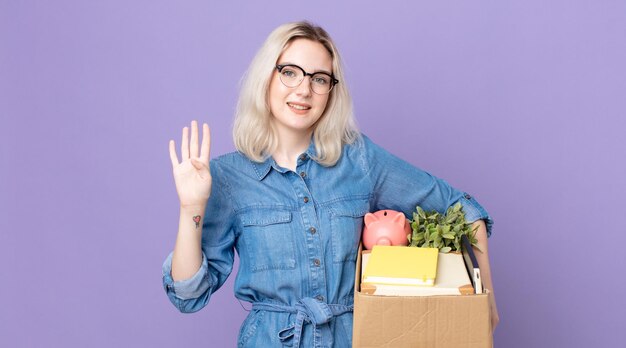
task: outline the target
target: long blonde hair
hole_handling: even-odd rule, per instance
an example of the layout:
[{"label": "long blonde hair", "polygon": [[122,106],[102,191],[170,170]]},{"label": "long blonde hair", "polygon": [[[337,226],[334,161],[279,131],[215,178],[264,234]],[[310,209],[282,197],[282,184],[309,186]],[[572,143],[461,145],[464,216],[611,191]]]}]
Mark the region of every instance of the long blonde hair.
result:
[{"label": "long blonde hair", "polygon": [[343,144],[353,143],[360,135],[353,114],[352,100],[345,82],[341,59],[335,44],[325,30],[308,22],[296,22],[282,25],[271,33],[257,53],[244,76],[237,106],[233,130],[233,137],[236,148],[250,159],[257,162],[262,162],[274,152],[278,144],[277,134],[272,126],[268,95],[270,81],[278,58],[295,39],[306,39],[321,43],[331,55],[334,76],[340,81],[330,93],[324,112],[316,124],[313,135],[317,155],[315,159],[324,166],[333,166],[340,157]]}]

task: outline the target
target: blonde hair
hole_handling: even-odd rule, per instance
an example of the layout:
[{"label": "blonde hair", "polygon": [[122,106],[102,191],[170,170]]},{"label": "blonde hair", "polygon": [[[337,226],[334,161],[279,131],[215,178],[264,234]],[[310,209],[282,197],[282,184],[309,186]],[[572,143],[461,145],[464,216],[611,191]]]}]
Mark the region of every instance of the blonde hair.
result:
[{"label": "blonde hair", "polygon": [[340,81],[331,91],[324,112],[314,127],[313,135],[316,151],[316,160],[323,165],[332,166],[337,162],[341,154],[343,144],[351,144],[360,137],[353,114],[352,101],[344,77],[341,59],[335,44],[325,30],[308,22],[297,22],[281,25],[271,33],[257,53],[244,76],[237,106],[233,130],[233,137],[236,148],[254,162],[261,162],[268,158],[276,149],[278,144],[277,134],[271,123],[272,116],[269,105],[268,96],[269,86],[278,58],[295,39],[306,39],[321,43],[331,55],[334,77]]}]

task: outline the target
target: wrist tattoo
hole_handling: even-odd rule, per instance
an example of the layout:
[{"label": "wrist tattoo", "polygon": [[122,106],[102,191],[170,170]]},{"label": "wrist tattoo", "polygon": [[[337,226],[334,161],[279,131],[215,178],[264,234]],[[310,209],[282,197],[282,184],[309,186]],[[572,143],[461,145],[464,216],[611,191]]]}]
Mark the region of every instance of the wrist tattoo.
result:
[{"label": "wrist tattoo", "polygon": [[195,223],[196,228],[199,228],[199,223],[200,225],[201,216],[199,215],[197,215],[193,217],[193,220]]}]

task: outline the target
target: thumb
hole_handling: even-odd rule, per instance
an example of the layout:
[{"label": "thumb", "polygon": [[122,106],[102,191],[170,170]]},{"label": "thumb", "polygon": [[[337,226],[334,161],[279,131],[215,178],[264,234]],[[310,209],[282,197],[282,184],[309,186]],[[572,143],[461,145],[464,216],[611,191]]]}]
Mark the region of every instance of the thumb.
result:
[{"label": "thumb", "polygon": [[208,169],[205,164],[200,161],[199,161],[196,159],[192,158],[191,161],[192,165],[198,170],[202,172],[205,171],[209,170]]}]

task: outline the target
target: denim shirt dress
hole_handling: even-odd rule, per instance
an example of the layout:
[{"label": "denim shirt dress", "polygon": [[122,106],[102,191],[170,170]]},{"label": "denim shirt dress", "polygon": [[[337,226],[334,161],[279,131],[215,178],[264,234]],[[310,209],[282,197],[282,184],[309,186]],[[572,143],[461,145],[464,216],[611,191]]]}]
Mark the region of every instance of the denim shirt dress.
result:
[{"label": "denim shirt dress", "polygon": [[401,211],[410,218],[417,204],[426,210],[444,211],[457,202],[462,202],[467,221],[485,220],[490,235],[492,221],[485,210],[469,195],[396,157],[362,136],[357,142],[344,147],[339,161],[333,167],[324,167],[315,161],[315,147],[312,141],[307,151],[298,158],[296,172],[278,166],[271,157],[262,163],[253,162],[239,152],[227,154],[211,161],[210,168],[213,180],[212,193],[208,201],[202,232],[202,266],[192,278],[174,282],[171,276],[171,253],[163,263],[163,284],[170,301],[182,312],[195,312],[204,307],[212,295],[225,281],[232,270],[235,249],[240,260],[234,287],[236,298],[252,303],[252,309],[240,328],[238,347],[351,347],[353,291],[357,253],[365,213],[385,209]]}]

